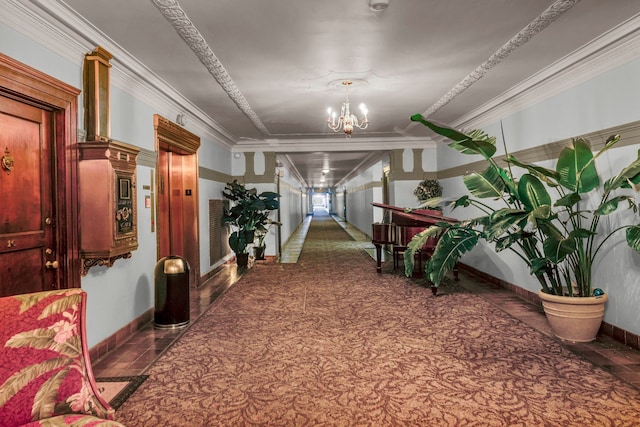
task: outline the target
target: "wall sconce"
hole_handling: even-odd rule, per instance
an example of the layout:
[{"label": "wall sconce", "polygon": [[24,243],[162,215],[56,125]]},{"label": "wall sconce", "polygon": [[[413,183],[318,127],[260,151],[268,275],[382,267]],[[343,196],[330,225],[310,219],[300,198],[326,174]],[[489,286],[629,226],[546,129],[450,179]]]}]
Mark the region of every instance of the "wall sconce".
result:
[{"label": "wall sconce", "polygon": [[187,122],[187,118],[186,116],[182,114],[178,114],[176,118],[176,123],[179,125],[184,127],[185,126]]}]

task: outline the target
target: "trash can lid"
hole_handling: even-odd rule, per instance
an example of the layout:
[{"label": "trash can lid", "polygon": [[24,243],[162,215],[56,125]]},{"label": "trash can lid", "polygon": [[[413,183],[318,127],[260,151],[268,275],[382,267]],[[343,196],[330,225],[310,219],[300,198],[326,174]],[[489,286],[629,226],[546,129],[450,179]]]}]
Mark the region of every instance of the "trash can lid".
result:
[{"label": "trash can lid", "polygon": [[185,264],[183,259],[179,258],[170,258],[165,260],[164,265],[164,274],[176,274],[185,272]]}]

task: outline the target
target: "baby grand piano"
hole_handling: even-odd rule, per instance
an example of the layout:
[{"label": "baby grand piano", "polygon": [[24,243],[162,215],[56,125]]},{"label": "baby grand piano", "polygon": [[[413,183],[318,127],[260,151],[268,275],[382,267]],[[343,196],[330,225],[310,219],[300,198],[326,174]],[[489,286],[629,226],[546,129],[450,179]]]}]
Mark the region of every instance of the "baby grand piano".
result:
[{"label": "baby grand piano", "polygon": [[[379,274],[382,270],[381,265],[382,245],[392,245],[394,270],[399,268],[398,255],[406,250],[407,245],[415,235],[427,228],[439,222],[455,223],[456,219],[443,216],[441,211],[433,210],[414,210],[406,213],[404,208],[380,203],[372,203],[372,205],[386,210],[391,213],[391,223],[372,223],[372,242],[376,249],[376,269]],[[416,273],[422,273],[422,265],[432,253],[437,243],[437,238],[429,239],[416,255]],[[458,280],[458,270],[456,266],[453,271],[455,280]]]}]

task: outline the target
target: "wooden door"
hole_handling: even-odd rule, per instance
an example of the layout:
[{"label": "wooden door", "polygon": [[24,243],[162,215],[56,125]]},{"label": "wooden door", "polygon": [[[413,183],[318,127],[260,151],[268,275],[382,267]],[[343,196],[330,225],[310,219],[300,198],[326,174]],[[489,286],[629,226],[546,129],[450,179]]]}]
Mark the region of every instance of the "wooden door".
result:
[{"label": "wooden door", "polygon": [[48,111],[0,95],[0,156],[2,160],[0,168],[0,295],[4,296],[60,288],[60,263],[57,251],[56,232],[56,210],[54,192],[55,184],[53,170],[54,152],[52,114]]}]

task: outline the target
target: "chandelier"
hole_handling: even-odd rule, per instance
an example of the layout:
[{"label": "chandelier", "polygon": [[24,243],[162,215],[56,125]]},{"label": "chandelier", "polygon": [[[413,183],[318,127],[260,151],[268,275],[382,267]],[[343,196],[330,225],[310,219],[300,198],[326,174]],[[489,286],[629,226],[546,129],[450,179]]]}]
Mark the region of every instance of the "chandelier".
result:
[{"label": "chandelier", "polygon": [[346,80],[341,83],[345,86],[346,94],[346,99],[342,106],[339,118],[335,112],[328,108],[328,114],[327,123],[329,128],[336,132],[340,131],[342,129],[348,139],[350,138],[354,127],[361,129],[366,129],[369,123],[367,116],[368,111],[365,104],[360,103],[359,108],[363,115],[363,117],[360,121],[355,115],[351,114],[349,106],[348,88],[352,83],[352,81]]}]

